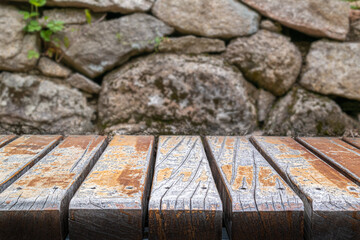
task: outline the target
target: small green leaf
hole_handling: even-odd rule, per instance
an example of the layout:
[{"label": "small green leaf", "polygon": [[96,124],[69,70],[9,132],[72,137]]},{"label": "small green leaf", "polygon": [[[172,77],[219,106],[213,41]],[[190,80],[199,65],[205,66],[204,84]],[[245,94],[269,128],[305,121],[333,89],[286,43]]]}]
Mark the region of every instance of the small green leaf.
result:
[{"label": "small green leaf", "polygon": [[63,40],[64,46],[67,48],[69,48],[70,44],[70,41],[68,37],[66,35]]},{"label": "small green leaf", "polygon": [[54,50],[51,48],[49,48],[46,53],[46,55],[50,57],[51,58],[52,58],[54,54]]},{"label": "small green leaf", "polygon": [[46,26],[49,30],[53,31],[54,33],[60,31],[64,29],[64,22],[62,21],[57,21],[53,20],[49,22]]},{"label": "small green leaf", "polygon": [[121,33],[117,33],[116,36],[116,37],[120,42],[122,38],[122,34]]},{"label": "small green leaf", "polygon": [[34,59],[32,58],[38,59],[40,56],[38,52],[34,50],[29,50],[28,53],[27,57],[29,60]]},{"label": "small green leaf", "polygon": [[30,18],[30,13],[26,11],[19,11],[20,14],[23,15],[23,19],[26,20]]},{"label": "small green leaf", "polygon": [[24,29],[26,32],[36,32],[41,30],[42,28],[39,23],[39,22],[35,20],[31,20],[26,26]]},{"label": "small green leaf", "polygon": [[46,0],[29,0],[29,3],[34,6],[39,7],[41,7],[45,5],[46,4]]},{"label": "small green leaf", "polygon": [[50,18],[48,16],[44,16],[44,20],[46,21]]},{"label": "small green leaf", "polygon": [[92,21],[92,17],[90,11],[87,9],[85,9],[85,12],[87,23],[91,25]]},{"label": "small green leaf", "polygon": [[355,10],[359,10],[360,8],[359,6],[355,6],[353,5],[352,4],[351,9]]},{"label": "small green leaf", "polygon": [[48,42],[51,40],[51,35],[52,37],[53,33],[51,30],[42,30],[40,33],[41,38],[45,41]]},{"label": "small green leaf", "polygon": [[30,15],[30,17],[35,17],[39,16],[39,13],[37,12],[31,12]]}]

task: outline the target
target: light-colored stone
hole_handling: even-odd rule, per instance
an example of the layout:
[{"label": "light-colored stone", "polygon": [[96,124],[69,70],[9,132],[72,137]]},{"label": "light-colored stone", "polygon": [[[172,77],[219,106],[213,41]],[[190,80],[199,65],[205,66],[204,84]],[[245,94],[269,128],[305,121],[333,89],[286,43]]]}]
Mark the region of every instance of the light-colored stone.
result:
[{"label": "light-colored stone", "polygon": [[261,87],[277,96],[281,96],[287,92],[295,82],[300,72],[302,61],[301,54],[295,45],[287,38],[279,34],[264,30],[260,30],[259,32],[249,37],[244,37],[233,40],[228,47],[225,55],[228,60],[239,68],[247,79],[255,83]]},{"label": "light-colored stone", "polygon": [[[61,21],[65,24],[83,24],[87,23],[87,21],[84,9],[64,8],[60,9],[58,9],[44,10],[43,14],[43,18],[40,21],[44,23],[54,20],[59,21]],[[100,19],[103,15],[104,14],[95,13],[91,13],[91,22],[95,22]],[[46,20],[44,19],[45,15],[48,19]]]},{"label": "light-colored stone", "polygon": [[152,9],[153,14],[182,33],[198,35],[208,37],[230,38],[252,34],[258,30],[259,20],[260,18],[258,14],[236,0],[157,0]]},{"label": "light-colored stone", "polygon": [[103,73],[116,67],[127,61],[131,57],[146,52],[150,52],[154,50],[156,43],[156,38],[172,33],[173,29],[154,17],[146,14],[138,13],[126,16],[121,18],[89,25],[85,25],[69,28],[65,31],[59,34],[58,37],[63,40],[65,36],[69,39],[69,47],[62,45],[61,47],[63,54],[63,60],[78,71],[91,78],[95,78]]},{"label": "light-colored stone", "polygon": [[276,23],[270,20],[266,19],[267,20],[262,20],[260,24],[260,28],[266,30],[267,30],[272,32],[281,33],[282,29],[281,25],[278,23]]},{"label": "light-colored stone", "polygon": [[242,1],[258,11],[262,14],[288,27],[312,36],[321,37],[327,37],[339,40],[345,40],[347,34],[349,30],[349,20],[350,8],[346,2],[338,0],[260,0],[242,0]]},{"label": "light-colored stone", "polygon": [[303,70],[303,74],[300,83],[304,87],[312,91],[327,95],[334,95],[355,100],[360,100],[360,43],[345,43],[333,42],[321,40],[312,44],[309,54],[307,55],[306,66]]},{"label": "light-colored stone", "polygon": [[184,36],[186,37],[171,38],[167,38],[161,42],[158,48],[159,52],[163,52],[182,53],[191,54],[212,53],[216,53],[225,51],[226,49],[224,41],[217,39],[204,38],[200,38],[193,36]]},{"label": "light-colored stone", "polygon": [[12,6],[6,5],[0,3],[0,30],[1,28],[0,37],[0,70],[15,71],[27,71],[33,68],[37,64],[37,59],[33,59],[29,60],[27,56],[29,51],[32,50],[39,52],[39,49],[35,35],[28,35],[24,33],[23,29],[26,24],[23,20],[23,18],[18,9]]},{"label": "light-colored stone", "polygon": [[[47,0],[46,6],[68,7],[85,8],[90,9],[95,12],[117,12],[125,14],[136,12],[145,12],[150,10],[155,0]],[[28,0],[10,0],[8,1],[21,2],[28,2]]]},{"label": "light-colored stone", "polygon": [[221,57],[207,56],[196,56],[169,54],[160,53],[133,60],[105,77],[103,83],[99,101],[99,115],[100,123],[107,132],[111,131],[120,133],[185,134],[242,134],[251,132],[255,129],[257,120],[255,104],[255,100],[249,96],[249,92],[254,91],[253,86],[244,80],[241,73],[234,68],[225,63]]},{"label": "light-colored stone", "polygon": [[77,73],[75,73],[68,78],[67,81],[70,85],[81,90],[91,94],[97,94],[100,92],[101,88],[98,84],[89,79],[82,75]]},{"label": "light-colored stone", "polygon": [[269,92],[266,91],[262,89],[260,89],[258,94],[257,101],[258,117],[258,121],[260,122],[264,122],[266,119],[276,99],[276,97]]},{"label": "light-colored stone", "polygon": [[68,68],[46,57],[42,57],[39,61],[38,66],[39,70],[41,71],[43,75],[50,77],[66,78],[70,76],[71,72],[72,71]]},{"label": "light-colored stone", "polygon": [[342,135],[346,129],[359,128],[360,124],[356,122],[344,113],[342,111],[340,107],[333,101],[326,97],[311,93],[302,88],[295,86],[288,94],[278,101],[276,103],[270,113],[265,125],[265,133],[271,135],[289,135],[293,136],[302,135],[310,136],[333,135]]},{"label": "light-colored stone", "polygon": [[0,131],[10,132],[20,134],[51,134],[56,133],[77,134],[89,132],[94,130],[91,121],[93,110],[87,105],[86,98],[77,90],[68,88],[68,87],[56,84],[44,77],[32,75],[18,74],[14,74],[3,71],[0,75],[0,89],[2,89],[0,96]]}]

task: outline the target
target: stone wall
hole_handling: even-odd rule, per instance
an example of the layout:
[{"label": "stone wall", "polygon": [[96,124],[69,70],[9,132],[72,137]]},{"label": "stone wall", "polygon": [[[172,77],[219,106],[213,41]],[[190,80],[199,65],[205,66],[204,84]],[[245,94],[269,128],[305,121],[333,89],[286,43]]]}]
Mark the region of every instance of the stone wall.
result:
[{"label": "stone wall", "polygon": [[[351,10],[349,3],[339,0],[320,1],[316,0],[131,0],[48,0],[46,5],[41,11],[40,21],[51,19],[64,21],[66,27],[55,36],[66,41],[55,48],[61,58],[50,58],[45,51],[49,46],[35,34],[25,33],[23,29],[26,24],[18,10],[28,10],[27,0],[13,0],[0,3],[0,133],[33,134],[86,134],[90,133],[151,134],[187,134],[230,135],[247,134],[257,131],[269,135],[331,135],[358,134],[360,127],[360,10]],[[27,59],[28,50],[35,50],[42,54],[39,59]],[[84,12],[85,8],[92,11],[92,24],[88,23]]]}]

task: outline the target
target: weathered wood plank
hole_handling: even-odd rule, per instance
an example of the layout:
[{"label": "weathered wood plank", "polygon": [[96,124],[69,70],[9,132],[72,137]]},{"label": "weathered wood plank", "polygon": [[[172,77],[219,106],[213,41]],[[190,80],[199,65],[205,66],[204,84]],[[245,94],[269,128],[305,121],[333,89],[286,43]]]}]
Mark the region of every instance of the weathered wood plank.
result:
[{"label": "weathered wood plank", "polygon": [[1,148],[0,149],[0,193],[3,191],[30,168],[53,148],[61,140],[62,136],[23,136],[19,138]]},{"label": "weathered wood plank", "polygon": [[73,198],[70,204],[70,214],[69,225],[70,239],[84,240],[113,239],[142,239],[150,187],[151,186],[153,163],[154,159],[153,154],[154,136],[115,136],[105,151],[79,189]]},{"label": "weathered wood plank", "polygon": [[251,139],[258,149],[279,173],[298,194],[302,198],[305,208],[305,236],[309,239],[360,239],[360,187],[320,159],[314,155],[302,145],[298,143],[293,139],[288,137],[252,137]]},{"label": "weathered wood plank", "polygon": [[303,202],[282,179],[270,165],[253,146],[246,137],[206,137],[205,145],[208,153],[211,166],[223,200],[225,215],[225,224],[231,239],[303,239],[304,209]]},{"label": "weathered wood plank", "polygon": [[105,137],[95,136],[69,136],[62,143],[47,155],[26,173],[3,192],[0,195],[0,239],[64,239],[67,232],[67,228],[68,206],[71,198],[80,184],[96,161],[106,144]]},{"label": "weathered wood plank", "polygon": [[153,183],[149,203],[149,239],[221,239],[222,223],[222,204],[212,176],[209,164],[204,151],[200,137],[182,136],[161,136],[159,139],[158,148],[155,166]]},{"label": "weathered wood plank", "polygon": [[340,139],[336,138],[329,138],[321,137],[323,138],[313,137],[309,137],[305,138],[297,138],[298,143],[299,142],[312,151],[318,156],[343,174],[353,180],[356,184],[360,185],[360,150],[346,143]]},{"label": "weathered wood plank", "polygon": [[0,135],[0,147],[2,147],[16,138],[16,136],[14,135]]},{"label": "weathered wood plank", "polygon": [[360,149],[360,138],[354,138],[344,137],[343,140],[348,143],[357,148]]}]

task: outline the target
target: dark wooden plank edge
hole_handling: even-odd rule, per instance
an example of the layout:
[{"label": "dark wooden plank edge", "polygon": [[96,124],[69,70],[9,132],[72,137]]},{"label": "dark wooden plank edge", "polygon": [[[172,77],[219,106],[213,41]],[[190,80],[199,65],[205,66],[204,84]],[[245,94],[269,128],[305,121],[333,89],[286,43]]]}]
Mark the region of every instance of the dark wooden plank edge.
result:
[{"label": "dark wooden plank edge", "polygon": [[223,221],[222,221],[227,231],[228,236],[231,236],[231,232],[232,226],[231,221],[232,209],[232,205],[231,196],[226,186],[225,179],[221,176],[221,171],[215,161],[215,157],[212,152],[209,144],[206,139],[206,137],[202,136],[201,139],[202,143],[204,147],[205,154],[208,160],[213,177],[222,202],[223,204],[223,218],[222,216]]},{"label": "dark wooden plank edge", "polygon": [[9,135],[13,137],[11,138],[10,138],[7,140],[1,143],[0,144],[0,148],[1,148],[10,143],[20,137],[17,135]]},{"label": "dark wooden plank edge", "polygon": [[145,184],[143,201],[142,205],[143,207],[142,211],[143,219],[143,238],[148,238],[149,236],[149,228],[148,230],[149,224],[149,211],[148,211],[150,195],[151,191],[154,173],[156,156],[157,150],[158,141],[159,141],[158,137],[153,136],[153,145],[151,150],[150,161],[148,167],[147,175],[145,180]]},{"label": "dark wooden plank edge", "polygon": [[360,145],[358,145],[350,141],[350,138],[346,137],[342,137],[341,140],[354,147],[358,149],[360,149]]}]

